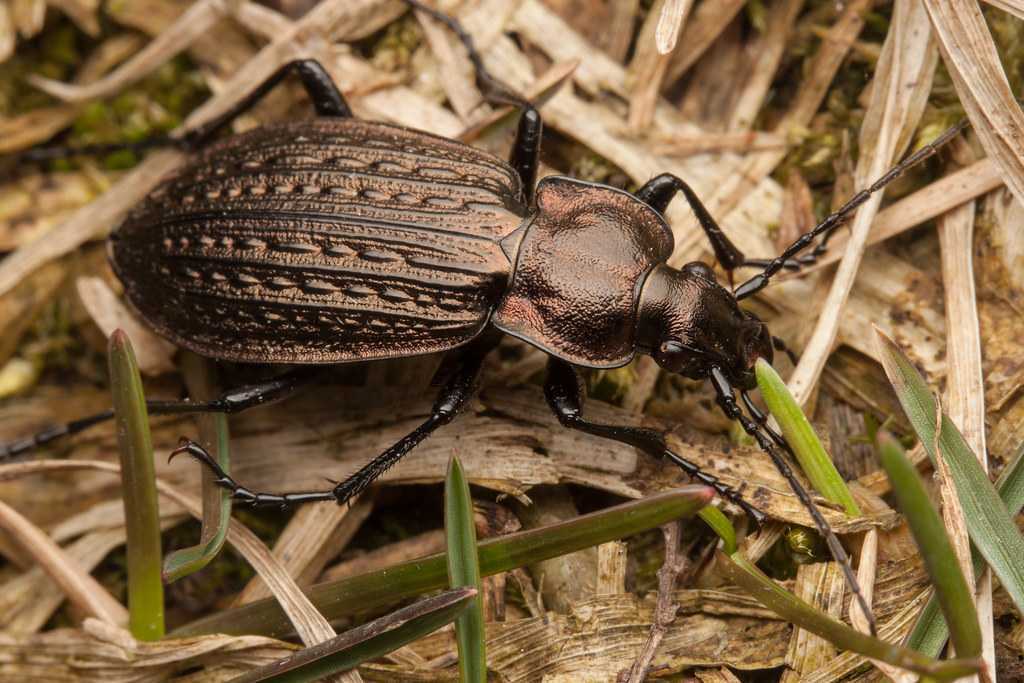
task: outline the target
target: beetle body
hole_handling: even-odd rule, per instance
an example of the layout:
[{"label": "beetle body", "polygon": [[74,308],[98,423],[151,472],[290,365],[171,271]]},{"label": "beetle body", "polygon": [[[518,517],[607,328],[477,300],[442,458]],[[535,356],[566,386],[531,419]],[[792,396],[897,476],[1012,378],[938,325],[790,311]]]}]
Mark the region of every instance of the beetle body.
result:
[{"label": "beetle body", "polygon": [[[418,131],[350,118],[320,118],[309,121],[263,127],[213,145],[152,191],[111,236],[108,254],[133,306],[155,330],[180,345],[205,356],[231,361],[298,364],[326,364],[405,356],[449,350],[475,339],[491,324],[568,362],[585,367],[618,367],[632,360],[638,348],[659,348],[662,340],[644,332],[670,329],[695,345],[709,338],[701,329],[726,324],[739,313],[735,305],[709,320],[707,301],[734,301],[701,269],[674,271],[663,264],[673,250],[672,234],[659,213],[632,195],[610,187],[555,176],[540,182],[533,205],[527,207],[519,177],[506,162],[476,148]],[[671,317],[675,309],[690,311],[690,315]]]}]

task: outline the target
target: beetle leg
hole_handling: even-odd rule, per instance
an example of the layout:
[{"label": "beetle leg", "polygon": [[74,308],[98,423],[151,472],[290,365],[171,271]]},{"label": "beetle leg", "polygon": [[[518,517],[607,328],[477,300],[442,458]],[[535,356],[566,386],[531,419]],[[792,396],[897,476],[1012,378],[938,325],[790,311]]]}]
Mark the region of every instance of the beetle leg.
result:
[{"label": "beetle leg", "polygon": [[283,494],[255,492],[239,484],[221,469],[209,453],[193,442],[186,440],[170,456],[186,452],[211,470],[216,477],[217,484],[231,491],[233,498],[255,507],[284,507],[311,502],[332,500],[342,505],[362,491],[438,428],[451,422],[471,396],[486,354],[493,346],[487,338],[464,347],[457,357],[456,367],[436,399],[429,417],[419,426],[345,480],[324,491],[295,492]]},{"label": "beetle leg", "polygon": [[311,59],[297,59],[283,65],[274,73],[226,111],[207,123],[187,132],[183,139],[188,148],[193,149],[203,146],[237,117],[253,108],[271,90],[291,74],[297,75],[311,100],[318,116],[347,118],[353,116],[352,111],[331,77],[318,61]]},{"label": "beetle leg", "polygon": [[540,145],[543,129],[543,124],[539,113],[530,103],[525,103],[520,117],[516,137],[510,154],[510,164],[517,172],[521,181],[524,201],[528,206],[532,203],[539,164]]},{"label": "beetle leg", "polygon": [[17,156],[17,163],[35,163],[78,156],[104,155],[120,151],[140,152],[157,147],[174,147],[187,151],[192,151],[203,146],[232,121],[255,106],[266,94],[288,76],[293,73],[299,77],[319,116],[328,117],[352,117],[352,111],[330,76],[319,62],[311,59],[298,59],[285,64],[241,100],[211,121],[188,131],[181,137],[159,136],[132,142],[92,145],[79,147],[57,146],[43,146],[28,150]]},{"label": "beetle leg", "polygon": [[511,105],[520,109],[521,113],[516,136],[510,155],[510,164],[516,171],[522,183],[523,197],[527,205],[531,204],[539,162],[539,154],[543,125],[538,111],[529,101],[513,93],[487,70],[471,36],[462,26],[458,20],[435,9],[417,0],[402,0],[415,10],[426,14],[445,25],[453,32],[463,45],[474,68],[477,85],[486,99],[498,104]]},{"label": "beetle leg", "polygon": [[[847,583],[868,622],[872,636],[876,633],[875,619],[860,588],[848,556],[838,538],[805,488],[796,476],[786,459],[775,447],[773,441],[791,453],[789,445],[781,435],[767,425],[767,419],[756,407],[745,394],[741,394],[748,409],[762,425],[758,424],[741,411],[736,401],[734,387],[719,367],[713,367],[710,379],[718,397],[718,403],[723,412],[731,419],[738,421],[746,433],[755,439],[762,450],[768,454],[777,468],[808,512],[818,531],[826,541],[833,556],[842,569]],[[769,437],[762,431],[762,427],[768,432]]]},{"label": "beetle leg", "polygon": [[697,195],[687,183],[673,174],[665,173],[654,177],[635,193],[636,197],[656,210],[663,214],[677,192],[682,192],[710,243],[720,265],[731,275],[732,271],[745,263],[745,256],[731,241],[718,225]]},{"label": "beetle leg", "polygon": [[[304,369],[289,372],[264,382],[244,386],[226,391],[216,398],[206,401],[147,401],[147,410],[150,415],[201,413],[236,413],[255,406],[283,399],[292,394],[315,379],[314,370]],[[0,445],[0,462],[25,454],[58,439],[79,433],[95,425],[114,418],[113,412],[109,410],[60,425],[53,426],[26,438]]]},{"label": "beetle leg", "polygon": [[663,435],[655,430],[637,427],[600,424],[587,421],[582,413],[583,388],[573,366],[560,359],[550,357],[548,363],[547,376],[544,389],[546,399],[553,412],[563,426],[597,436],[633,446],[656,458],[668,458],[696,480],[713,488],[721,496],[736,504],[759,526],[765,520],[764,514],[745,501],[739,493],[710,474],[704,472],[695,464],[678,455],[668,448]]}]

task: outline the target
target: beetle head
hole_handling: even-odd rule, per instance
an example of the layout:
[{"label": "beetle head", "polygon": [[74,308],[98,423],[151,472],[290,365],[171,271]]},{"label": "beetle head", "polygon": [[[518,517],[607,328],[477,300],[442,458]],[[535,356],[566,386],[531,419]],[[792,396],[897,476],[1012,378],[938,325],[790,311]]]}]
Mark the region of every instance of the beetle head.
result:
[{"label": "beetle head", "polygon": [[640,344],[664,369],[695,379],[706,379],[714,366],[719,367],[737,388],[750,389],[755,388],[754,365],[758,358],[764,358],[770,363],[773,359],[773,343],[767,325],[750,312],[740,309],[733,295],[718,284],[712,270],[703,263],[693,262],[678,270],[660,264],[650,274],[641,291],[639,333]]}]

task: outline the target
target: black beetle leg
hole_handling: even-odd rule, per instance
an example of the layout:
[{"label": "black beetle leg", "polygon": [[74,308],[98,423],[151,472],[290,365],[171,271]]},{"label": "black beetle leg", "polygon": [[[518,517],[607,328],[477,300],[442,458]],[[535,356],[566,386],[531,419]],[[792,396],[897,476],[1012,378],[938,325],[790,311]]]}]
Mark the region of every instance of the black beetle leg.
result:
[{"label": "black beetle leg", "polygon": [[270,91],[291,74],[297,75],[311,100],[318,116],[329,117],[352,117],[352,111],[330,76],[318,61],[310,59],[298,59],[285,64],[243,98],[213,120],[186,133],[184,140],[189,148],[194,149],[202,146],[240,115],[250,110]]},{"label": "black beetle leg", "polygon": [[668,458],[693,478],[713,488],[721,496],[736,504],[758,525],[762,524],[765,518],[764,514],[746,502],[738,492],[724,484],[712,475],[702,471],[698,466],[675,453],[668,448],[663,435],[658,431],[637,427],[605,425],[587,421],[582,414],[583,389],[575,370],[570,364],[553,356],[548,360],[547,376],[544,388],[545,396],[550,407],[563,426],[633,446],[656,458]]},{"label": "black beetle leg", "polygon": [[659,212],[663,214],[677,192],[682,192],[710,243],[719,263],[730,275],[734,269],[744,264],[746,260],[742,252],[736,247],[722,230],[690,186],[677,176],[669,173],[665,173],[654,177],[635,193],[635,196]]},{"label": "black beetle leg", "polygon": [[474,68],[477,85],[486,99],[497,104],[510,105],[520,108],[521,112],[516,138],[511,151],[510,164],[516,171],[522,183],[524,201],[528,205],[532,202],[534,186],[538,170],[540,146],[543,127],[539,113],[529,101],[513,93],[490,74],[486,68],[472,38],[458,20],[426,5],[418,0],[402,0],[412,8],[425,13],[448,27],[462,43]]},{"label": "black beetle leg", "polygon": [[217,484],[229,490],[237,501],[257,507],[284,507],[311,502],[333,500],[342,505],[362,491],[438,428],[451,422],[471,396],[485,356],[494,345],[488,339],[462,348],[458,353],[452,374],[439,393],[429,417],[419,426],[345,480],[324,491],[297,492],[282,494],[255,492],[240,485],[224,472],[210,455],[196,444],[186,440],[172,455],[182,452],[187,452],[209,468],[217,478]]},{"label": "black beetle leg", "polygon": [[532,203],[539,162],[540,145],[543,129],[542,119],[538,111],[528,103],[524,103],[519,121],[517,133],[510,155],[510,164],[517,172],[521,181],[524,200],[527,205]]},{"label": "black beetle leg", "polygon": [[[236,413],[255,406],[282,399],[292,394],[315,379],[314,371],[305,368],[287,373],[267,381],[226,391],[218,397],[207,401],[147,401],[147,409],[150,415],[186,414],[191,413]],[[26,438],[0,445],[0,462],[22,455],[58,439],[79,433],[94,425],[113,418],[113,412],[108,410],[97,414],[52,427]]]},{"label": "black beetle leg", "polygon": [[159,147],[175,147],[184,151],[193,151],[209,142],[213,137],[236,118],[249,110],[271,90],[289,75],[293,73],[299,77],[319,116],[330,117],[352,117],[351,109],[329,75],[319,62],[309,59],[293,60],[284,65],[240,101],[211,121],[187,132],[181,137],[157,136],[138,141],[77,147],[59,146],[41,146],[26,151],[17,156],[17,163],[34,163],[77,156],[93,156],[109,154],[120,151],[131,151],[136,153]]}]

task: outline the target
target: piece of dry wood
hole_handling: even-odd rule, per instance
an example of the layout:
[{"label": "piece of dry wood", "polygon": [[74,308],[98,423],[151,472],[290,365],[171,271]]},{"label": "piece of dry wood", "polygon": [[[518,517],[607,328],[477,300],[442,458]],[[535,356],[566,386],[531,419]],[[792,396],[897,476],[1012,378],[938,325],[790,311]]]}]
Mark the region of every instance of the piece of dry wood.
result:
[{"label": "piece of dry wood", "polygon": [[626,593],[625,583],[627,567],[627,544],[618,540],[602,544],[597,547],[597,575],[595,589],[595,595]]},{"label": "piece of dry wood", "polygon": [[[654,615],[655,605],[627,594],[599,596],[577,603],[569,615],[550,612],[543,616],[502,623],[487,623],[488,668],[498,672],[510,683],[527,683],[540,680],[583,681],[609,681],[615,673],[629,667],[647,638]],[[784,622],[771,619],[756,619],[745,615],[752,609],[751,599],[736,594],[713,591],[676,591],[671,600],[680,606],[679,615],[666,631],[652,666],[659,676],[671,675],[695,666],[727,666],[752,671],[781,665],[791,627]],[[430,658],[449,652],[454,647],[453,634],[435,633],[413,645],[421,655]],[[396,677],[381,670],[378,676],[389,680]]]},{"label": "piece of dry wood", "polygon": [[[819,562],[802,565],[798,568],[796,582],[792,591],[800,598],[835,618],[841,616],[843,591],[845,585],[844,578],[838,564],[834,562]],[[781,679],[782,683],[792,683],[803,680],[804,674],[818,670],[826,662],[835,657],[836,653],[835,646],[823,638],[802,629],[794,629],[787,654],[786,663],[789,668],[784,673]]]},{"label": "piece of dry wood", "polygon": [[[598,556],[596,548],[592,547],[532,564],[528,568],[547,606],[556,612],[569,613],[573,605],[595,595],[598,572]],[[567,489],[561,486],[536,488],[530,491],[531,505],[517,505],[516,512],[525,529],[534,529],[576,518],[580,515]]]},{"label": "piece of dry wood", "polygon": [[126,631],[94,619],[86,619],[82,629],[57,629],[36,635],[0,634],[0,679],[8,681],[55,681],[87,683],[96,681],[100,672],[104,681],[114,682],[167,680],[178,676],[179,672],[202,667],[202,672],[189,675],[191,681],[217,681],[230,680],[255,667],[268,665],[295,652],[296,645],[260,636],[237,636],[214,635],[180,639],[170,637],[150,642],[137,641]]}]

